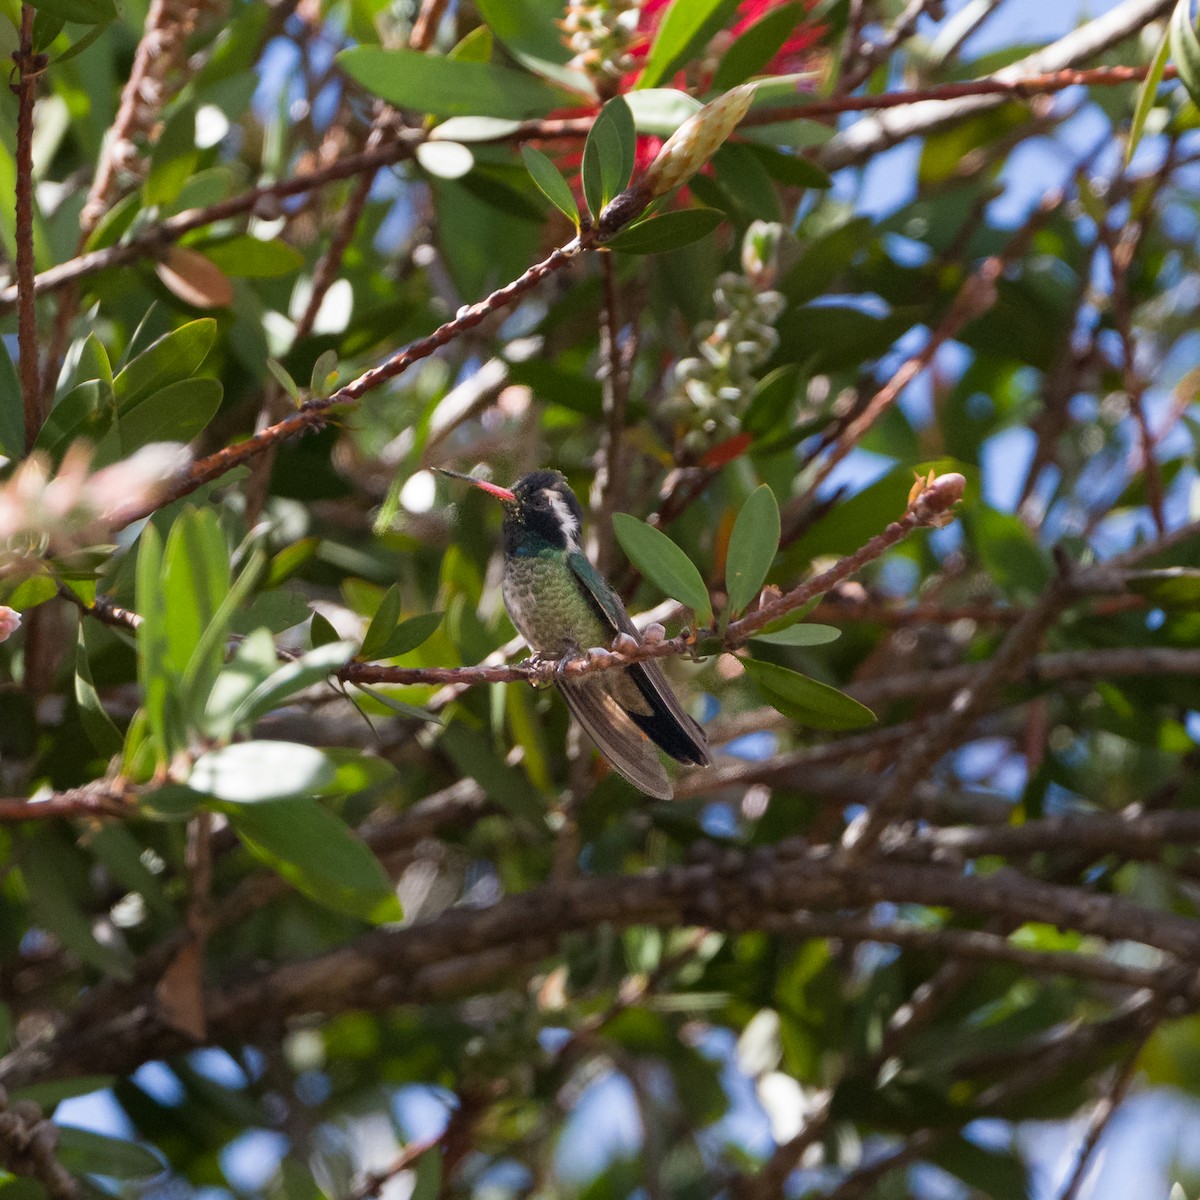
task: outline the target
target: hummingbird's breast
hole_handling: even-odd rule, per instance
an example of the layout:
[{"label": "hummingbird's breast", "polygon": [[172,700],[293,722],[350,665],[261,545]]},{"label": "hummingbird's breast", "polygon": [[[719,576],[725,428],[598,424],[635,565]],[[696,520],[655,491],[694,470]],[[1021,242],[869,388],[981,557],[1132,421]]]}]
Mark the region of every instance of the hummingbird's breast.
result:
[{"label": "hummingbird's breast", "polygon": [[611,634],[589,602],[561,552],[544,550],[534,554],[512,554],[507,557],[503,585],[503,597],[513,623],[533,649],[547,658],[559,658],[569,651],[609,645]]}]

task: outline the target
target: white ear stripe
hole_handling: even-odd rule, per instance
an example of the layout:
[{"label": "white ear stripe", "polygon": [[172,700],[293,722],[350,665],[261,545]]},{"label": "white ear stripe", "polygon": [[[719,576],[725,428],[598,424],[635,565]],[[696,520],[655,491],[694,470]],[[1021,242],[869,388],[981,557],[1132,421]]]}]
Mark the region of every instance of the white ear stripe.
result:
[{"label": "white ear stripe", "polygon": [[559,494],[554,489],[543,489],[542,493],[562,528],[568,543],[577,543],[580,532],[579,525],[574,513]]}]

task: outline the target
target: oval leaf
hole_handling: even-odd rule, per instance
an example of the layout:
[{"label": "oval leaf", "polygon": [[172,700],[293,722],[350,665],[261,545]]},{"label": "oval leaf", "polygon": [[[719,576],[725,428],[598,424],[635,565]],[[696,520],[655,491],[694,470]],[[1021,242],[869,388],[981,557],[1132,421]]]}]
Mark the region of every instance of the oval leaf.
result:
[{"label": "oval leaf", "polygon": [[635,158],[636,140],[632,115],[623,98],[618,96],[606,104],[594,122],[585,144],[582,168],[582,183],[589,210],[597,218],[605,205],[626,187],[631,176]]},{"label": "oval leaf", "polygon": [[645,66],[638,82],[639,87],[651,87],[674,74],[675,70],[682,65],[719,30],[737,9],[739,0],[673,0],[659,24],[657,33]]},{"label": "oval leaf", "polygon": [[181,301],[194,307],[203,309],[227,307],[232,304],[234,296],[232,283],[222,270],[200,253],[176,245],[168,251],[164,259],[156,264],[155,271],[161,282]]},{"label": "oval leaf", "polygon": [[117,1179],[146,1179],[162,1174],[166,1165],[153,1149],[139,1144],[81,1128],[63,1126],[58,1129],[57,1156],[64,1166],[75,1173],[99,1175]]},{"label": "oval leaf", "polygon": [[569,185],[553,163],[545,154],[533,147],[526,145],[521,148],[522,159],[534,182],[547,199],[578,227],[579,221],[579,212]]},{"label": "oval leaf", "polygon": [[647,254],[660,253],[677,249],[702,239],[718,227],[725,218],[720,210],[709,208],[692,208],[662,215],[631,226],[604,243],[611,249],[634,254]]},{"label": "oval leaf", "polygon": [[814,728],[830,730],[844,730],[860,728],[875,722],[876,718],[870,709],[834,688],[779,665],[750,659],[742,659],[743,666],[760,689],[766,701],[783,714]]},{"label": "oval leaf", "polygon": [[784,629],[752,635],[751,640],[772,644],[799,647],[815,646],[829,643],[841,637],[841,629],[821,624],[798,624]]},{"label": "oval leaf", "polygon": [[1178,72],[1178,76],[1194,103],[1200,106],[1200,38],[1191,17],[1192,0],[1179,0],[1171,19],[1169,30],[1170,51]]},{"label": "oval leaf", "polygon": [[774,8],[752,24],[733,43],[723,56],[712,81],[713,91],[725,91],[743,82],[764,69],[803,19],[806,5],[791,1]]},{"label": "oval leaf", "polygon": [[486,63],[449,59],[406,49],[385,50],[378,47],[360,46],[339,53],[336,59],[345,71],[368,90],[396,107],[446,117],[485,114],[491,117],[519,119],[547,114],[552,110],[577,103],[577,98],[526,73]]},{"label": "oval leaf", "polygon": [[744,611],[759,594],[778,549],[781,530],[779,509],[771,488],[765,484],[758,487],[744,503],[735,522],[730,539],[726,565],[726,575],[729,611],[735,615]]},{"label": "oval leaf", "polygon": [[628,557],[643,575],[670,597],[691,608],[702,625],[712,625],[713,617],[708,590],[698,570],[685,553],[664,533],[628,514],[616,513],[613,517],[613,530],[620,545]]},{"label": "oval leaf", "polygon": [[231,806],[226,812],[243,843],[254,854],[310,899],[337,911],[375,923],[400,920],[403,914],[391,883],[377,858],[341,818],[314,800],[299,798],[248,806]]},{"label": "oval leaf", "polygon": [[250,804],[310,794],[325,789],[335,776],[336,768],[326,755],[316,748],[296,743],[272,741],[251,741],[226,746],[202,755],[196,762],[187,782],[190,788],[231,804]]}]

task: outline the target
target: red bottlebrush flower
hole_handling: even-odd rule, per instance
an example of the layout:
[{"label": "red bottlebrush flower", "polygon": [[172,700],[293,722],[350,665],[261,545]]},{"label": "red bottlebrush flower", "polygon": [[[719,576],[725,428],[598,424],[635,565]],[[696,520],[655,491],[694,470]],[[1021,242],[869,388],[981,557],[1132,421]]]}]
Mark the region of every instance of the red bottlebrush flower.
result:
[{"label": "red bottlebrush flower", "polygon": [[[798,25],[764,69],[764,74],[790,74],[804,69],[807,51],[818,42],[824,31],[823,25]],[[671,0],[645,0],[640,11],[638,30],[643,36],[638,43],[630,47],[629,57],[638,61],[638,67],[622,80],[622,92],[633,86],[648,54],[659,25]],[[731,43],[757,21],[790,0],[742,0],[737,9],[737,17],[728,30],[717,36],[722,42]],[[817,0],[804,0],[805,8],[811,8]]]}]

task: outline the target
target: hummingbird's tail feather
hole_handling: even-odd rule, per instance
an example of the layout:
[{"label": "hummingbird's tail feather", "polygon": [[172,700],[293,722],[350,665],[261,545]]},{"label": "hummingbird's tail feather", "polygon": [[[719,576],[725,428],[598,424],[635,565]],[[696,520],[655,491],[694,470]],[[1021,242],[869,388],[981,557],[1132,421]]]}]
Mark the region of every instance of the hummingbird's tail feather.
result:
[{"label": "hummingbird's tail feather", "polygon": [[632,722],[631,717],[600,679],[582,676],[573,678],[559,678],[558,687],[570,711],[607,761],[634,786],[652,797],[668,800],[673,797],[672,785],[653,745]]},{"label": "hummingbird's tail feather", "polygon": [[628,672],[651,709],[651,713],[645,715],[629,709],[629,716],[663,751],[678,761],[703,766],[712,764],[704,730],[681,706],[658,664],[651,660],[630,667]]}]

